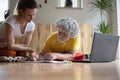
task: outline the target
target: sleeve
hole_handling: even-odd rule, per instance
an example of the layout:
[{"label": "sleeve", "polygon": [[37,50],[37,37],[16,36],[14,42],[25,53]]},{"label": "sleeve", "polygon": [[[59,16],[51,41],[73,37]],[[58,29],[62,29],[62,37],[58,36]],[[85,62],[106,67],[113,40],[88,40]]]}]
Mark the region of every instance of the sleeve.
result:
[{"label": "sleeve", "polygon": [[76,37],[72,42],[71,45],[74,45],[72,46],[71,47],[71,51],[79,50],[80,48],[80,36]]},{"label": "sleeve", "polygon": [[51,52],[51,48],[50,45],[51,47],[52,36],[50,36],[50,38],[49,36],[43,45],[43,51],[47,52]]},{"label": "sleeve", "polygon": [[27,24],[27,32],[32,31],[36,30],[35,29],[35,24],[32,20],[31,22]]},{"label": "sleeve", "polygon": [[10,15],[10,17],[9,15],[5,21],[5,23],[7,23],[12,27],[14,28],[15,19],[14,19],[13,15]]}]

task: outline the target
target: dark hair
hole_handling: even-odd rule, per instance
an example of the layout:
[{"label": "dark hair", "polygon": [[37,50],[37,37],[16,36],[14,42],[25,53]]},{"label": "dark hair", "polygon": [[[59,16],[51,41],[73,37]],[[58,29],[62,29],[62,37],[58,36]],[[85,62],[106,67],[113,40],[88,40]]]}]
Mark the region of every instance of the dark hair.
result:
[{"label": "dark hair", "polygon": [[17,10],[23,10],[23,11],[29,8],[30,9],[38,8],[37,4],[35,0],[19,0],[17,8]]}]

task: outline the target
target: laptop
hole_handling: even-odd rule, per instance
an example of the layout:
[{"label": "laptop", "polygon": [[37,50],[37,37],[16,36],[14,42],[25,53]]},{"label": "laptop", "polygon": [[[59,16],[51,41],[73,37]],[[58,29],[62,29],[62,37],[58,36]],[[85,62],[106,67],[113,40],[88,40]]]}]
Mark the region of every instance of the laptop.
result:
[{"label": "laptop", "polygon": [[97,33],[95,32],[94,34],[92,47],[91,52],[91,54],[86,56],[88,57],[88,59],[80,60],[73,60],[73,62],[90,62],[94,63],[99,62],[110,62],[115,60],[117,49],[119,40],[119,36],[112,35],[108,34]]}]

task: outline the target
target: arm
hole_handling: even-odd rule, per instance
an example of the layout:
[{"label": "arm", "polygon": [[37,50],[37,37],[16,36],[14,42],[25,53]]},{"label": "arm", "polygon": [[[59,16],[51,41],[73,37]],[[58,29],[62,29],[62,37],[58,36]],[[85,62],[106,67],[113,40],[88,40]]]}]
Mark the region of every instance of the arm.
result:
[{"label": "arm", "polygon": [[[53,58],[53,59],[60,59],[60,60],[72,60],[74,56],[75,53],[77,53],[79,51],[80,48],[80,37],[79,36],[73,39],[70,42],[68,42],[68,45],[64,46],[64,48],[68,49],[68,52],[67,53],[60,53],[58,52],[58,53],[54,53],[53,51],[52,53],[48,53],[50,56],[51,59]],[[48,52],[46,50],[43,51],[44,54]],[[48,58],[49,56],[45,56],[45,58]],[[63,47],[63,46],[62,47]],[[67,47],[67,48],[66,47]],[[45,52],[46,51],[46,52]]]},{"label": "arm", "polygon": [[73,54],[77,52],[76,51],[72,51],[69,53],[63,53],[65,54],[61,53],[47,53],[44,51],[43,50],[39,56],[39,58],[43,59],[54,60],[72,60],[73,58]]},{"label": "arm", "polygon": [[[47,58],[49,59],[50,58],[53,60],[72,60],[73,58],[73,54],[67,53],[63,54],[59,53],[50,53],[49,55],[51,56]],[[45,57],[46,59],[46,56]]]},{"label": "arm", "polygon": [[19,45],[20,44],[15,44],[15,41],[12,27],[7,23],[6,24],[6,32],[7,46],[10,50],[11,49],[19,51],[32,51],[31,48]]},{"label": "arm", "polygon": [[33,31],[29,31],[31,32],[27,32],[24,43],[26,46],[30,46],[29,45],[32,39]]},{"label": "arm", "polygon": [[[52,48],[50,48],[50,46],[48,45],[49,43],[46,43],[46,45],[43,47],[43,50],[40,55],[43,56],[44,59],[50,59],[51,60],[51,59],[53,60],[53,59],[60,59],[60,60],[72,60],[73,59],[73,55],[74,53],[78,52],[79,49],[80,48],[80,45],[79,44],[80,44],[80,40],[79,37],[75,38],[73,41],[68,44],[67,48],[68,48],[68,53],[59,53],[59,52],[52,52],[52,50],[51,50]],[[66,48],[66,46],[63,47]],[[56,46],[56,47],[58,47]],[[68,47],[68,46],[70,46]],[[48,41],[47,41],[48,42]],[[50,50],[49,50],[50,49]]]}]

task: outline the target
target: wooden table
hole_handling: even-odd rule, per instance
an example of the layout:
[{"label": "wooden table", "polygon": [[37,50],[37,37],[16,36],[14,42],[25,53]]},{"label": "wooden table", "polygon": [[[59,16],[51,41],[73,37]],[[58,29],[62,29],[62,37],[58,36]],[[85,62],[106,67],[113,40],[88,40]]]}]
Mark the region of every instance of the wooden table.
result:
[{"label": "wooden table", "polygon": [[75,63],[71,64],[55,63],[19,63],[15,62],[17,63],[0,63],[0,80],[119,80],[118,75],[116,68],[115,62],[107,63]]}]

